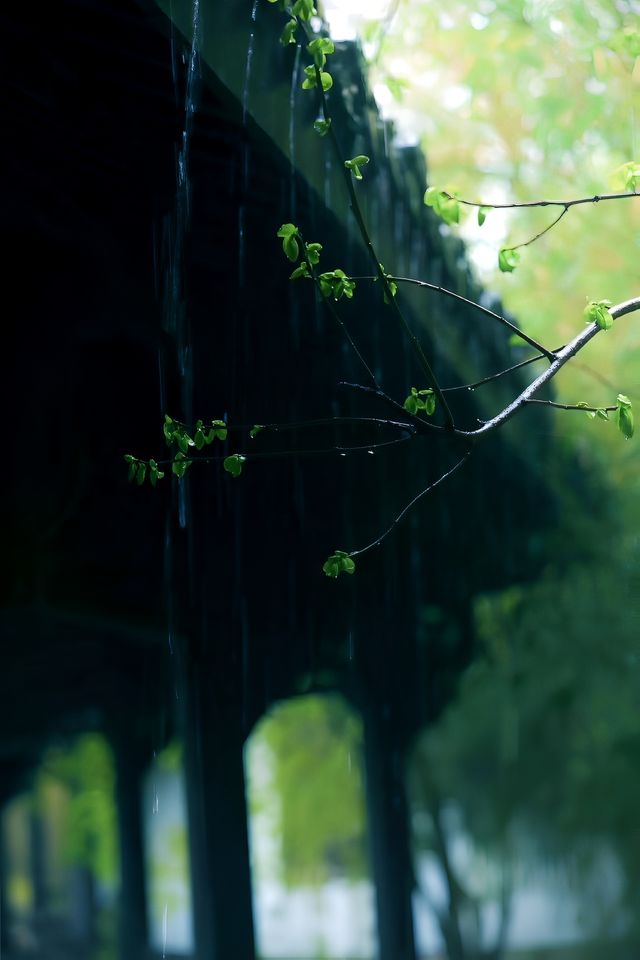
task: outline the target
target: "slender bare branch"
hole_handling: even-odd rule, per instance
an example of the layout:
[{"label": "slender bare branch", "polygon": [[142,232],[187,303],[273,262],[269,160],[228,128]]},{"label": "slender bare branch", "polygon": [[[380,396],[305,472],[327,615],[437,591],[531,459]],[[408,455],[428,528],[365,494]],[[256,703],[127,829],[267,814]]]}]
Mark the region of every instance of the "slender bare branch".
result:
[{"label": "slender bare branch", "polygon": [[[551,361],[555,359],[555,353],[528,335],[505,317],[485,307],[478,303],[442,286],[413,278],[393,276],[389,275],[389,279],[397,283],[409,284],[433,291],[456,300],[497,321],[535,349],[543,356]],[[375,280],[379,278],[372,276],[351,277],[352,280]]]},{"label": "slender bare branch", "polygon": [[547,233],[565,216],[569,209],[569,207],[565,206],[557,217],[542,230],[528,240],[507,248],[505,249],[516,250],[529,246]]},{"label": "slender bare branch", "polygon": [[595,407],[584,404],[565,404],[549,400],[531,398],[526,401],[527,404],[537,404],[565,410],[575,410],[583,412],[591,412],[595,413],[599,410],[604,410],[608,412],[615,412],[617,408],[616,406]]},{"label": "slender bare branch", "polygon": [[380,545],[401,521],[412,508],[425,496],[449,478],[463,466],[469,458],[472,452],[472,448],[469,448],[461,458],[446,472],[435,481],[422,490],[410,501],[405,506],[385,531],[373,541],[364,547],[350,552],[348,556],[353,557],[358,556]]}]

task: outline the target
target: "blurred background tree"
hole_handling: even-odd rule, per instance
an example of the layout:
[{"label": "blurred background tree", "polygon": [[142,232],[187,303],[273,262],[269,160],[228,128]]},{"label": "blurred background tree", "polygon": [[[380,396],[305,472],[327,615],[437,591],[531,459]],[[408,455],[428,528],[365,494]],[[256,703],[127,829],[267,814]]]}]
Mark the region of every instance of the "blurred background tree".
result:
[{"label": "blurred background tree", "polygon": [[[638,829],[640,750],[640,668],[638,565],[640,497],[637,443],[623,443],[605,423],[589,423],[582,414],[557,415],[552,429],[559,441],[557,491],[562,507],[556,529],[546,541],[546,567],[540,581],[476,600],[476,624],[481,654],[463,679],[456,701],[417,741],[409,771],[417,850],[436,856],[449,892],[435,907],[450,959],[473,955],[482,941],[477,912],[483,901],[500,902],[505,929],[498,928],[492,955],[505,949],[511,894],[529,871],[560,864],[582,899],[585,937],[639,937],[640,834]],[[370,67],[372,85],[384,114],[394,119],[399,143],[421,143],[427,156],[430,185],[458,191],[463,198],[497,203],[597,195],[621,188],[618,167],[639,157],[640,41],[638,0],[475,0],[370,3],[349,18],[334,0],[324,5],[329,22],[344,36],[358,32]],[[550,211],[491,211],[481,229],[472,210],[460,229],[481,282],[498,293],[526,331],[551,346],[560,346],[579,329],[586,299],[609,297],[615,303],[636,294],[640,277],[640,202],[627,200],[575,208],[553,231],[523,253],[521,265],[510,275],[497,271],[497,249],[528,239],[554,219]],[[555,383],[558,401],[610,403],[618,391],[638,397],[640,327],[629,317],[562,371]],[[467,841],[467,856],[458,855],[462,837]],[[528,353],[514,347],[514,363]]]}]

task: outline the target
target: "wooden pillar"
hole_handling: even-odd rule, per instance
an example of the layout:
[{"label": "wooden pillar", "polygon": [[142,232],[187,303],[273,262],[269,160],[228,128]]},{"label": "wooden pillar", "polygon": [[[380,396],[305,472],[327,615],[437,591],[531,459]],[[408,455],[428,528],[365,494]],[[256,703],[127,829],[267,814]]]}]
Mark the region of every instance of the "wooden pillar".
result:
[{"label": "wooden pillar", "polygon": [[0,957],[4,956],[9,947],[8,926],[8,907],[6,883],[7,879],[7,870],[4,825],[2,817],[3,808],[0,805]]},{"label": "wooden pillar", "polygon": [[148,932],[145,864],[142,823],[142,808],[141,787],[146,757],[132,738],[126,738],[122,730],[112,738],[116,770],[116,801],[118,817],[120,865],[119,920],[119,960],[141,960],[148,952]]},{"label": "wooden pillar", "polygon": [[37,920],[46,916],[47,908],[47,888],[45,872],[45,857],[44,824],[43,819],[37,807],[36,797],[32,794],[29,816],[29,869],[33,892],[33,912]]},{"label": "wooden pillar", "polygon": [[184,649],[182,659],[182,720],[185,754],[185,773],[188,811],[192,893],[196,955],[201,960],[255,960],[253,919],[243,752],[244,745],[240,710],[229,677],[212,668],[205,658],[194,660]]},{"label": "wooden pillar", "polygon": [[416,960],[412,906],[413,872],[404,771],[404,760],[393,725],[393,717],[389,706],[385,706],[383,701],[370,697],[364,707],[364,729],[367,811],[373,876],[376,893],[377,917],[379,944],[379,960]]}]

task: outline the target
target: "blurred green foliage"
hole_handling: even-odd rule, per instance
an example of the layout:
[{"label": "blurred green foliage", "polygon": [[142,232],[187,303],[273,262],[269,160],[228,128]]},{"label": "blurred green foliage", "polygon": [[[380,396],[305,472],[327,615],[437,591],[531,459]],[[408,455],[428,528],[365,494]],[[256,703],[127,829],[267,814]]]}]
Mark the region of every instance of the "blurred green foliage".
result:
[{"label": "blurred green foliage", "polygon": [[63,827],[63,851],[67,862],[88,867],[99,881],[111,885],[116,882],[118,874],[117,818],[115,802],[115,772],[113,754],[105,738],[96,733],[82,735],[69,746],[50,748],[43,761],[36,790],[45,802],[47,781],[52,780],[64,786],[68,797]]},{"label": "blurred green foliage", "polygon": [[358,879],[367,873],[364,792],[362,762],[362,723],[339,695],[308,695],[277,705],[260,724],[252,736],[252,749],[266,746],[270,773],[269,778],[259,778],[252,769],[251,752],[249,756],[250,808],[254,814],[267,806],[274,797],[279,813],[277,818],[282,876],[288,886],[318,885],[335,876]]}]

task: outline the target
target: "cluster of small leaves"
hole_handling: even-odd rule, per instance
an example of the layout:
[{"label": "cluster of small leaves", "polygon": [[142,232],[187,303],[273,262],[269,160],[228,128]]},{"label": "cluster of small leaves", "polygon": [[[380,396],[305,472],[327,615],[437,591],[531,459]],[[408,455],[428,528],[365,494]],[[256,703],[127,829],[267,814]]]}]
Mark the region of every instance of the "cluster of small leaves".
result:
[{"label": "cluster of small leaves", "polygon": [[302,261],[294,270],[291,274],[289,279],[294,280],[302,277],[307,278],[311,278],[311,274],[309,270],[309,265],[316,266],[319,262],[322,245],[316,242],[305,244],[305,252],[307,259]]},{"label": "cluster of small leaves", "polygon": [[[634,420],[631,400],[625,394],[618,394],[616,399],[615,412],[615,420],[619,430],[626,439],[631,439],[634,433]],[[598,419],[610,421],[609,412],[612,408],[608,408],[600,407],[594,410],[588,410],[589,404],[583,401],[576,403],[574,408],[581,409],[585,409],[587,416],[591,419]]]},{"label": "cluster of small leaves", "polygon": [[358,156],[344,162],[344,167],[352,172],[356,180],[362,180],[363,178],[360,167],[370,163],[370,158],[365,155],[356,155]]},{"label": "cluster of small leaves", "polygon": [[424,204],[433,209],[435,214],[441,218],[446,224],[450,225],[459,223],[460,219],[460,204],[456,196],[444,190],[434,187],[428,187],[424,195]]},{"label": "cluster of small leaves", "polygon": [[166,442],[170,446],[175,444],[183,454],[187,454],[191,446],[201,451],[206,445],[210,445],[216,438],[222,441],[227,439],[227,424],[222,420],[212,420],[206,426],[202,420],[196,421],[192,437],[184,424],[165,415],[163,430]]},{"label": "cluster of small leaves", "polygon": [[[333,42],[329,38],[319,37],[309,43],[307,49],[312,57],[313,63],[304,68],[305,79],[302,83],[302,89],[308,90],[316,88],[319,79],[322,89],[326,93],[333,85],[333,79],[330,73],[324,70],[327,55],[334,53],[335,48]],[[325,132],[329,131],[327,127]]]},{"label": "cluster of small leaves", "polygon": [[355,563],[349,554],[344,551],[336,550],[326,561],[323,566],[323,571],[325,575],[331,578],[337,578],[341,572],[352,574],[355,572]]},{"label": "cluster of small leaves", "polygon": [[598,301],[590,301],[585,308],[584,313],[585,322],[590,323],[594,323],[602,330],[607,331],[613,326],[614,320],[608,308],[612,305],[610,300],[600,300]]},{"label": "cluster of small leaves", "polygon": [[333,271],[325,272],[318,276],[318,282],[322,295],[327,298],[332,297],[336,301],[340,299],[344,296],[349,300],[353,297],[356,285],[355,281],[351,280],[343,270],[339,269]]},{"label": "cluster of small leaves", "polygon": [[436,397],[433,389],[429,388],[419,390],[415,387],[411,387],[411,392],[404,402],[404,408],[410,413],[414,415],[422,411],[428,416],[432,416],[436,409]]},{"label": "cluster of small leaves", "polygon": [[123,457],[128,466],[128,478],[130,482],[135,481],[138,485],[142,485],[147,477],[154,488],[158,480],[163,478],[165,474],[159,468],[157,462],[153,459],[146,461],[141,460],[128,453]]},{"label": "cluster of small leaves", "polygon": [[[317,282],[322,295],[327,298],[331,297],[336,300],[340,300],[343,296],[350,300],[353,296],[356,284],[343,270],[338,268],[317,275]],[[315,266],[319,263],[322,246],[319,242],[304,243],[305,257],[292,272],[289,279],[294,280],[302,278],[313,279],[310,266]],[[295,262],[300,255],[299,230],[293,223],[282,224],[276,235],[282,239],[284,253],[290,261]]]}]

